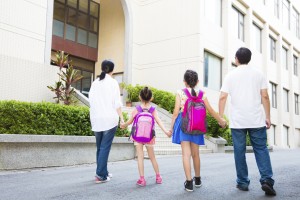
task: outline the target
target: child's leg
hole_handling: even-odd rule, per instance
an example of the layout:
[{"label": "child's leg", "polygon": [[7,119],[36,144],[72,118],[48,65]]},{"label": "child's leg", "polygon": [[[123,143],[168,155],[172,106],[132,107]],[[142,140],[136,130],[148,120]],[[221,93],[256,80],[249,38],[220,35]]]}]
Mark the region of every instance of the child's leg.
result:
[{"label": "child's leg", "polygon": [[200,177],[200,158],[199,149],[199,145],[195,144],[196,143],[191,143],[191,149],[192,153],[191,151],[194,166],[195,176],[196,177]]},{"label": "child's leg", "polygon": [[155,157],[154,150],[153,146],[146,146],[146,147],[148,154],[149,158],[151,161],[153,167],[156,174],[159,174],[159,169],[158,164]]},{"label": "child's leg", "polygon": [[144,155],[143,148],[143,144],[136,144],[136,148],[138,161],[138,168],[140,176],[144,177]]},{"label": "child's leg", "polygon": [[191,154],[191,147],[190,142],[184,141],[182,141],[181,144],[182,151],[182,155],[183,165],[186,177],[186,180],[192,180],[191,173],[191,166],[190,162]]}]

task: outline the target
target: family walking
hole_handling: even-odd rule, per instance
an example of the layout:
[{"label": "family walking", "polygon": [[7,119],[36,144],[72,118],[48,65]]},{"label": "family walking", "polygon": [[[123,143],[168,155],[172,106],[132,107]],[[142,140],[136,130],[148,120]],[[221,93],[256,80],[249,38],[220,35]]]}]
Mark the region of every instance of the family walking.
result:
[{"label": "family walking", "polygon": [[[236,187],[243,191],[248,191],[250,182],[245,154],[246,152],[246,135],[249,135],[254,152],[258,168],[261,176],[260,181],[262,189],[266,195],[275,196],[274,184],[272,168],[269,153],[266,145],[267,141],[266,129],[270,128],[270,104],[267,89],[267,82],[263,74],[254,68],[247,65],[251,59],[251,51],[246,48],[241,48],[236,52],[235,61],[238,67],[228,74],[223,83],[219,100],[219,114],[212,108],[204,91],[197,87],[199,81],[197,72],[188,69],[183,75],[184,88],[177,91],[173,114],[170,129],[166,129],[161,121],[155,108],[150,103],[153,98],[151,90],[147,87],[143,88],[139,93],[140,103],[133,111],[129,120],[124,122],[121,109],[120,91],[117,81],[112,78],[114,67],[114,63],[109,60],[103,61],[101,67],[102,72],[92,84],[89,95],[90,107],[90,119],[95,136],[97,149],[96,156],[97,166],[95,180],[96,183],[104,183],[108,181],[112,178],[112,174],[107,170],[107,162],[112,142],[120,119],[120,127],[125,128],[132,123],[131,139],[134,143],[137,153],[139,177],[136,184],[140,186],[146,186],[146,181],[144,171],[144,159],[143,146],[145,146],[154,169],[156,176],[156,184],[163,184],[163,178],[160,173],[158,164],[156,160],[153,148],[155,144],[155,123],[159,126],[168,137],[172,137],[172,142],[181,145],[183,167],[186,178],[184,185],[184,190],[192,192],[194,188],[202,186],[200,170],[200,162],[199,145],[204,145],[204,135],[207,130],[206,121],[206,111],[217,120],[220,126],[224,128],[227,124],[223,117],[227,97],[230,96],[230,121],[229,125],[233,140],[235,165],[237,177],[236,182]],[[192,165],[194,169],[194,176],[192,176]],[[190,164],[192,159],[193,165]]]}]

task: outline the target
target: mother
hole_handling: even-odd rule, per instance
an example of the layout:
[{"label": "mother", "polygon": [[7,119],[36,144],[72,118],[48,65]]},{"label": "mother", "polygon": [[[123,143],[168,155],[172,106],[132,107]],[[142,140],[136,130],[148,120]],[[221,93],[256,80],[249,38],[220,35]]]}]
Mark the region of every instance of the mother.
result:
[{"label": "mother", "polygon": [[109,60],[104,60],[101,65],[102,72],[92,84],[89,94],[90,112],[90,119],[92,127],[92,131],[94,131],[96,142],[97,149],[96,156],[97,166],[95,180],[96,183],[103,183],[109,181],[112,176],[107,169],[107,163],[109,154],[114,136],[117,129],[119,118],[120,116],[121,122],[125,121],[123,119],[121,108],[122,104],[120,98],[120,93],[119,86],[116,80],[112,78],[112,74],[114,69],[114,63]]}]

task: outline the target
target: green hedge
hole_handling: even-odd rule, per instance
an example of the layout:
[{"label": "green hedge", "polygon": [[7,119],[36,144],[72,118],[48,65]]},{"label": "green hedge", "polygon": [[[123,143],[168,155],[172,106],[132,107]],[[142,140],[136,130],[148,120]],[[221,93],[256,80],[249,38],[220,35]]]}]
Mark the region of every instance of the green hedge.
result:
[{"label": "green hedge", "polygon": [[[157,88],[150,87],[153,93],[153,102],[171,113],[173,112],[176,98],[175,94],[161,90],[155,89]],[[207,114],[208,131],[207,134],[209,136],[216,137],[220,136],[227,140],[228,144],[232,145],[232,140],[230,130],[227,126],[224,130],[219,126],[217,121],[208,113]],[[130,85],[126,85],[125,88],[127,90],[129,99],[133,102],[138,102],[139,100],[139,93],[144,87],[145,86],[138,85],[134,86]]]},{"label": "green hedge", "polygon": [[[89,108],[85,107],[73,106],[67,106],[63,105],[44,102],[40,103],[33,103],[14,101],[0,101],[0,133],[5,134],[20,134],[53,135],[67,135],[90,136],[94,135],[91,129],[89,114]],[[118,129],[116,135],[117,136],[124,136],[129,135],[129,130],[122,130]],[[123,113],[124,118],[128,118],[126,114]]]}]

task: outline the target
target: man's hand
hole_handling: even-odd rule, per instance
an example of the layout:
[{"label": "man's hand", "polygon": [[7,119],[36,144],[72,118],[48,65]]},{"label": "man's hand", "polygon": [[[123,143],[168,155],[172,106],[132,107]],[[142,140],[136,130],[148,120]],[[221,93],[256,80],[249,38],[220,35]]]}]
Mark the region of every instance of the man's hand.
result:
[{"label": "man's hand", "polygon": [[265,122],[266,120],[266,128],[269,129],[271,125],[271,123],[270,119],[266,119]]}]

